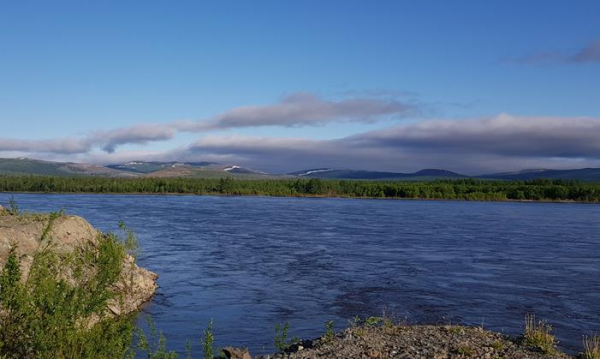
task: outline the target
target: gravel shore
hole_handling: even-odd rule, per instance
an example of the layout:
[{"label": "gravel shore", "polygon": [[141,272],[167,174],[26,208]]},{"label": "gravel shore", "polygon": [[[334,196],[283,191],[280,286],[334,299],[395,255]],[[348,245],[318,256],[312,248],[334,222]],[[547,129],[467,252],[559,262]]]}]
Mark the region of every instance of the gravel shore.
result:
[{"label": "gravel shore", "polygon": [[521,344],[519,340],[509,338],[501,334],[492,332],[476,327],[448,326],[415,325],[407,326],[397,325],[371,326],[365,325],[344,330],[327,339],[323,337],[312,341],[305,341],[293,346],[285,353],[280,353],[269,356],[263,356],[262,359],[288,358],[395,358],[415,359],[470,358],[510,359],[515,358],[573,358],[558,351],[551,354],[542,353],[539,349]]}]

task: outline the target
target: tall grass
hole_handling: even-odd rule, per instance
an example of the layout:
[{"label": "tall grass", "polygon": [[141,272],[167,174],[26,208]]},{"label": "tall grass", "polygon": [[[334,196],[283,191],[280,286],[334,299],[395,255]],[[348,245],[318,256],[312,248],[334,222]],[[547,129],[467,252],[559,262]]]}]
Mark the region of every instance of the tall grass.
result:
[{"label": "tall grass", "polygon": [[583,359],[600,359],[600,336],[596,335],[590,336],[592,337],[585,336],[583,342],[584,346]]},{"label": "tall grass", "polygon": [[523,336],[524,344],[530,346],[537,348],[544,353],[551,354],[556,352],[556,342],[555,337],[552,333],[552,327],[545,321],[541,320],[537,321],[535,315],[531,314],[527,314],[525,320],[525,328]]}]

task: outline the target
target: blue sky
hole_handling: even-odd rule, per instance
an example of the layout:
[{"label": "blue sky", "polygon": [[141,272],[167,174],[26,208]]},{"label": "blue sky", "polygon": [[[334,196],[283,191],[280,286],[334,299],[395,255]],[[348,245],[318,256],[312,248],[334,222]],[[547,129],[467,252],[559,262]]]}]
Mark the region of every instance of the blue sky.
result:
[{"label": "blue sky", "polygon": [[[272,171],[301,169],[291,165],[345,167],[405,171],[434,166],[469,172],[540,167],[600,166],[600,153],[593,139],[583,144],[583,136],[600,129],[600,1],[325,1],[127,1],[31,1],[5,2],[0,10],[0,157],[26,156],[35,158],[106,163],[137,159],[215,160],[240,163]],[[497,132],[505,135],[481,143],[503,141],[503,150],[447,144],[450,137],[471,143]],[[183,121],[212,124],[191,130],[172,125]],[[517,137],[532,145],[514,153],[522,144],[510,142]],[[395,141],[383,141],[381,134],[396,133]],[[285,98],[299,98],[290,112]],[[266,124],[262,116],[273,116]]]}]

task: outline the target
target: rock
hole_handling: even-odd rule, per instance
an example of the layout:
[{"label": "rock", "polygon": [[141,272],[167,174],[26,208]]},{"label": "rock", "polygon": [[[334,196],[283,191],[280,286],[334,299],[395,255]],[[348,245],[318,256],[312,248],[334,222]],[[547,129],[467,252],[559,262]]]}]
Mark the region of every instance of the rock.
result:
[{"label": "rock", "polygon": [[[17,244],[17,253],[21,259],[22,280],[27,278],[34,254],[40,247],[42,234],[48,223],[48,215],[24,215],[20,216],[4,215],[0,211],[0,268],[2,268],[8,257],[9,252],[13,244]],[[108,307],[114,315],[126,314],[134,311],[151,298],[157,287],[156,281],[158,277],[156,274],[136,265],[134,260],[131,256],[127,255],[123,262],[122,273],[122,279],[115,284],[113,290],[122,294],[122,301],[113,300],[108,302]],[[53,223],[47,238],[51,238],[55,249],[58,254],[68,254],[85,244],[90,244],[94,246],[103,234],[94,228],[83,218],[75,216],[59,216]],[[74,280],[72,277],[66,280]]]},{"label": "rock", "polygon": [[222,350],[228,359],[252,359],[252,357],[249,352],[247,348],[240,348],[226,347]]}]

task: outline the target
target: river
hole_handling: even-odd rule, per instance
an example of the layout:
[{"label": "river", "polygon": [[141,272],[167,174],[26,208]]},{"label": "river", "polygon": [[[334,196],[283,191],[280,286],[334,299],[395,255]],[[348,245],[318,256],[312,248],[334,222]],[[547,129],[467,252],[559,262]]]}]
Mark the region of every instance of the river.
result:
[{"label": "river", "polygon": [[[513,335],[521,334],[525,315],[530,312],[552,323],[563,350],[580,350],[582,334],[600,333],[600,205],[544,203],[511,203],[301,198],[186,196],[14,194],[20,209],[31,211],[53,211],[63,208],[70,214],[80,215],[103,231],[116,230],[120,219],[137,233],[141,247],[139,264],[159,274],[159,291],[141,314],[150,314],[157,327],[165,333],[169,346],[183,352],[185,340],[191,340],[195,352],[199,352],[199,340],[210,319],[214,319],[215,345],[249,346],[253,354],[272,352],[275,324],[290,322],[290,336],[313,338],[324,333],[324,321],[333,320],[337,329],[343,329],[355,315],[381,315],[383,310],[400,321],[411,323],[441,323],[476,325]],[[10,194],[1,193],[0,203],[7,204]]]}]

